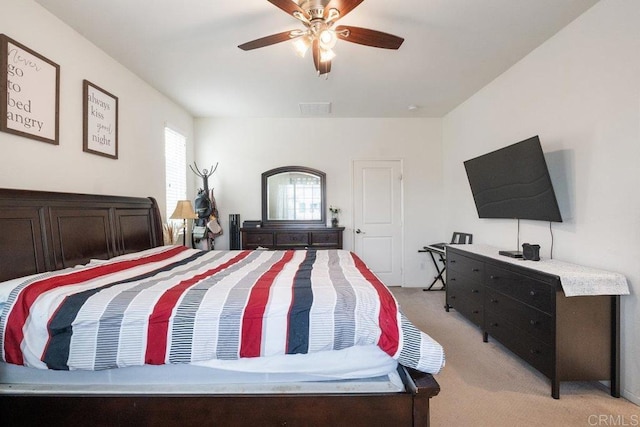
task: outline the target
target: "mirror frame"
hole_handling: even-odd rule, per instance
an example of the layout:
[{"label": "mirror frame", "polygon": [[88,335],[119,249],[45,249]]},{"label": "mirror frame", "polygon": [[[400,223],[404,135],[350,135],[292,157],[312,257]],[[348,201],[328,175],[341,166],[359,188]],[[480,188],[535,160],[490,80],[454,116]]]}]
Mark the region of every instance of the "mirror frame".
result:
[{"label": "mirror frame", "polygon": [[[266,171],[262,173],[262,227],[296,227],[300,228],[309,227],[326,227],[327,216],[326,215],[327,208],[326,203],[326,174],[322,171],[307,167],[299,166],[285,166]],[[313,175],[318,176],[320,180],[321,192],[321,218],[318,220],[269,220],[267,208],[268,194],[268,189],[267,182],[269,177],[286,172],[301,172]]]}]

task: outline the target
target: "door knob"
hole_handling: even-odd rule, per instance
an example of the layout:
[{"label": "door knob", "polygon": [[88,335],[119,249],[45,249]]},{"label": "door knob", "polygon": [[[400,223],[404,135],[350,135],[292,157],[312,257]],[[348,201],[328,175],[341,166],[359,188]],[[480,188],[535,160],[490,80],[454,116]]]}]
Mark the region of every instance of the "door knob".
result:
[{"label": "door knob", "polygon": [[356,229],[355,233],[358,234],[366,234],[366,233],[362,231],[358,228],[359,229]]}]

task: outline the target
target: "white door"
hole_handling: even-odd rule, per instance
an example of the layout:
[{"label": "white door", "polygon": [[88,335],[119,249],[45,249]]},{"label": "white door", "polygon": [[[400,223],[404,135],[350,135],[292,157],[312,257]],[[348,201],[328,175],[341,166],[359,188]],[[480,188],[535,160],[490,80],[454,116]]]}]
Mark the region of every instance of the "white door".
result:
[{"label": "white door", "polygon": [[354,251],[386,285],[399,285],[403,284],[402,269],[402,237],[403,233],[402,212],[402,162],[398,160],[355,160],[353,169],[354,173],[353,185],[354,203]]}]

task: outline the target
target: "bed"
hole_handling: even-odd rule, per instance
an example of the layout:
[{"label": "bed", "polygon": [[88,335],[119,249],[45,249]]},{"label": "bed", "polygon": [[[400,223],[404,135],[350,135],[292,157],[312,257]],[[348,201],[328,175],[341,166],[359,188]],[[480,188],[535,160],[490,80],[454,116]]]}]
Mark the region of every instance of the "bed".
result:
[{"label": "bed", "polygon": [[[343,251],[198,251],[181,247],[162,247],[162,225],[157,203],[151,198],[119,197],[0,189],[0,273],[2,308],[3,359],[9,361],[0,365],[0,408],[3,420],[13,425],[52,423],[110,425],[128,424],[153,425],[381,425],[429,425],[429,399],[439,393],[440,387],[429,372],[437,372],[444,362],[444,354],[426,353],[425,347],[436,347],[399,312],[390,293],[354,254]],[[202,300],[230,300],[254,315],[244,319],[222,316],[233,304],[194,309],[178,320],[151,322],[140,331],[135,317],[127,324],[130,329],[114,346],[71,344],[80,335],[91,337],[119,335],[89,317],[96,311],[102,313],[142,297],[127,299],[138,288],[155,297],[151,317],[158,320],[169,311],[179,313],[178,307],[203,306]],[[358,305],[374,304],[371,327],[362,319],[340,326],[309,301],[322,299],[318,286],[332,288],[334,295],[353,288]],[[393,373],[399,380],[398,389],[370,387],[366,372],[372,369],[355,350],[370,349],[387,361],[394,360]],[[316,357],[315,368],[304,372],[308,380],[298,382],[296,377],[281,379],[269,370],[254,373],[254,362],[275,360],[291,367],[305,356]],[[53,306],[37,316],[36,300],[46,299],[32,289],[53,289],[62,279],[72,277],[83,292],[56,296],[66,304]],[[162,369],[174,367],[180,380],[207,372],[221,372],[211,384],[175,385],[175,379],[165,379]],[[90,387],[95,371],[128,377],[129,385]],[[66,386],[45,379],[27,388],[20,380],[26,377],[20,369],[38,374],[53,372]],[[222,373],[229,370],[227,363],[248,365],[241,383],[228,382]],[[352,376],[333,372],[334,360],[324,357],[331,355],[363,364],[347,368]],[[228,323],[215,334],[196,332],[211,327],[201,320],[213,313]],[[265,296],[278,293],[307,306],[295,311],[290,300],[281,307],[271,300],[265,304]],[[186,330],[189,335],[216,336],[185,348],[177,345]],[[26,339],[28,329],[37,323],[38,318],[53,335]],[[183,276],[169,283],[165,278],[187,274],[200,277],[205,269],[218,272],[187,285]],[[87,303],[107,294],[107,308],[79,308],[78,298]],[[289,291],[275,277],[289,274],[303,279]],[[168,291],[161,294],[149,292],[148,281],[160,282]],[[152,381],[141,386],[135,370],[150,372]],[[316,277],[337,275],[343,278],[327,286]],[[70,386],[72,376],[86,371],[89,379]],[[320,329],[316,339],[297,332],[312,329]],[[337,318],[352,312],[344,307],[331,315]],[[227,287],[227,296],[221,298],[211,292]],[[338,336],[359,343],[352,348],[343,343]],[[73,311],[74,331],[64,321]],[[382,303],[371,302],[369,291],[379,295]],[[251,329],[263,332],[258,341],[249,333]],[[266,320],[265,311],[276,312],[275,320]],[[140,349],[138,340],[153,344]],[[130,348],[112,355],[112,348]],[[354,283],[367,281],[365,290]],[[274,381],[262,383],[265,375]],[[124,284],[126,292],[115,292]],[[242,305],[255,300],[262,304]],[[246,281],[255,285],[238,286]],[[345,288],[336,285],[348,281]]]}]

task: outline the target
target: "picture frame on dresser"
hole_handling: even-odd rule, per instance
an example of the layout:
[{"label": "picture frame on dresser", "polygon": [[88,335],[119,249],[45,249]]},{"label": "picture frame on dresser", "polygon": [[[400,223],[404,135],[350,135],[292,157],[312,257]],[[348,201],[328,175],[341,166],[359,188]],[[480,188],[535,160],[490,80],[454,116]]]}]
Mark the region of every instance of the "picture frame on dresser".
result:
[{"label": "picture frame on dresser", "polygon": [[0,131],[52,144],[59,145],[59,115],[60,93],[60,66],[47,58],[4,34],[0,34]]},{"label": "picture frame on dresser", "polygon": [[118,159],[118,97],[117,97],[87,80],[83,80],[83,151],[114,159]]}]

